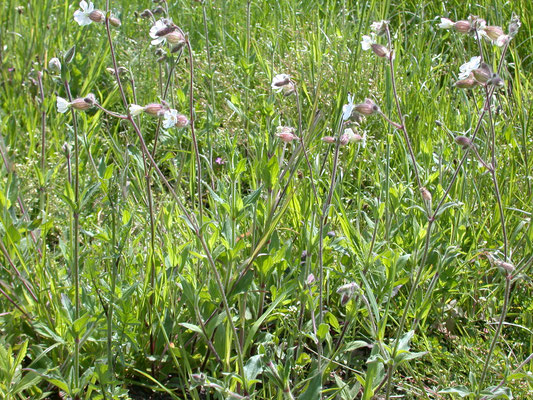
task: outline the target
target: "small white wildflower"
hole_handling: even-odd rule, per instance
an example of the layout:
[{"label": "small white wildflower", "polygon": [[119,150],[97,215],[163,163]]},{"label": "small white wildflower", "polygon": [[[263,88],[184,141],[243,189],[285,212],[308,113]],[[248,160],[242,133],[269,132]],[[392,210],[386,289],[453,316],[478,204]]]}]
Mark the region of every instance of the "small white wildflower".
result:
[{"label": "small white wildflower", "polygon": [[51,73],[60,73],[61,71],[61,63],[59,59],[55,57],[49,60],[48,67]]},{"label": "small white wildflower", "polygon": [[287,74],[278,74],[276,75],[275,75],[272,81],[272,85],[271,86],[274,91],[279,92],[286,86],[290,84],[290,76]]},{"label": "small white wildflower", "polygon": [[511,40],[511,36],[509,35],[504,35],[506,34],[499,36],[495,42],[494,42],[498,47],[502,47],[506,44]]},{"label": "small white wildflower", "polygon": [[375,41],[373,37],[368,35],[364,35],[362,38],[361,45],[363,50],[366,51],[371,49],[372,45],[373,43],[374,45]]},{"label": "small white wildflower", "polygon": [[163,122],[163,126],[166,130],[174,126],[178,123],[178,113],[176,109],[168,109],[163,115],[164,119]]},{"label": "small white wildflower", "polygon": [[343,110],[343,120],[345,121],[349,119],[352,113],[355,106],[353,102],[355,96],[348,94],[348,104],[343,105],[342,112]]},{"label": "small white wildflower", "polygon": [[144,111],[144,107],[135,104],[131,104],[129,107],[129,111],[132,116],[137,116]]},{"label": "small white wildflower", "polygon": [[459,79],[465,79],[470,76],[471,72],[479,67],[481,61],[481,57],[480,56],[476,56],[469,59],[471,60],[467,62],[462,65],[461,64],[460,70]]},{"label": "small white wildflower", "polygon": [[152,39],[151,44],[153,45],[157,45],[165,42],[166,40],[165,36],[158,36],[157,33],[166,28],[167,28],[167,24],[162,20],[159,20],[155,22],[155,23],[150,29],[149,34]]},{"label": "small white wildflower", "polygon": [[454,22],[451,20],[450,19],[441,17],[440,19],[441,21],[439,25],[438,24],[439,28],[444,29],[450,29],[454,27]]},{"label": "small white wildflower", "polygon": [[385,33],[387,25],[388,25],[389,21],[385,20],[380,20],[382,21],[377,21],[372,23],[370,27],[372,31],[379,35],[381,35]]},{"label": "small white wildflower", "polygon": [[65,99],[59,96],[58,95],[56,101],[57,107],[57,111],[60,113],[64,113],[69,110],[70,104],[66,99]]},{"label": "small white wildflower", "polygon": [[88,25],[92,23],[93,22],[90,17],[90,15],[94,10],[94,6],[92,2],[87,3],[85,0],[81,0],[79,4],[81,10],[76,10],[74,13],[74,20],[81,26]]},{"label": "small white wildflower", "polygon": [[348,128],[344,130],[344,135],[347,141],[348,142],[352,142],[356,141],[356,135],[352,129],[350,128]]}]

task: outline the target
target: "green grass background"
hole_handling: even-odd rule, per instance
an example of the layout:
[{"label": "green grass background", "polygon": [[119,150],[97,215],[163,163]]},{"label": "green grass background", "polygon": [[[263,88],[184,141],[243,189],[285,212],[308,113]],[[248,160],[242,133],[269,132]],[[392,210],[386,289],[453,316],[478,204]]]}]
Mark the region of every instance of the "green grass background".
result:
[{"label": "green grass background", "polygon": [[[478,52],[473,38],[438,29],[439,15],[458,20],[474,14],[506,29],[513,10],[522,18],[522,28],[510,46],[502,76],[507,84],[496,97],[497,170],[512,258],[516,266],[527,264],[533,250],[531,87],[533,2],[527,1],[327,1],[177,1],[169,5],[171,19],[189,34],[195,57],[194,105],[203,172],[205,212],[202,229],[222,277],[241,341],[255,399],[281,399],[286,382],[296,398],[315,398],[316,349],[310,312],[318,313],[317,287],[304,284],[311,271],[317,278],[318,216],[307,163],[301,161],[291,178],[279,175],[298,145],[283,146],[274,135],[277,125],[299,125],[295,98],[272,94],[270,83],[275,73],[289,73],[298,85],[311,167],[321,202],[326,197],[331,177],[331,148],[319,138],[335,133],[348,92],[359,102],[372,97],[387,115],[395,116],[390,77],[384,62],[361,50],[360,41],[373,21],[389,19],[395,45],[398,92],[423,183],[439,201],[462,154],[452,136],[471,133],[483,102],[481,91],[464,92],[453,87],[460,65]],[[192,387],[191,374],[203,372],[211,382],[235,392],[240,391],[235,351],[225,315],[219,308],[221,296],[199,245],[171,196],[154,173],[151,183],[156,227],[152,259],[144,164],[140,146],[131,127],[96,110],[78,114],[80,148],[81,234],[80,238],[81,318],[74,322],[71,211],[68,204],[67,164],[63,144],[73,142],[72,119],[56,112],[56,96],[66,96],[61,82],[44,72],[44,103],[39,100],[36,72],[46,70],[49,60],[76,45],[76,54],[68,66],[73,97],[94,93],[104,107],[125,114],[115,82],[106,69],[112,66],[104,25],[77,26],[72,17],[78,2],[43,0],[3,0],[0,5],[0,143],[3,159],[0,184],[0,311],[0,346],[3,356],[0,389],[7,398],[56,398],[57,388],[74,393],[72,369],[75,331],[81,336],[80,366],[86,382],[81,398],[126,398],[144,388],[178,398],[224,398],[215,388]],[[421,257],[427,223],[402,134],[377,117],[368,117],[358,128],[368,134],[368,144],[341,147],[337,184],[325,229],[324,250],[324,356],[334,359],[324,375],[324,398],[351,398],[370,381],[367,345],[376,343],[366,306],[358,300],[342,306],[337,287],[355,280],[370,299],[384,344],[393,339],[410,288],[410,278]],[[407,320],[422,320],[411,344],[412,351],[427,351],[426,355],[401,366],[394,376],[395,393],[410,398],[446,398],[437,391],[454,385],[476,386],[502,306],[504,277],[482,253],[502,253],[501,223],[490,177],[471,156],[462,169],[448,199],[456,204],[442,212],[431,239],[429,258]],[[136,86],[126,85],[128,99],[143,105],[157,100],[170,68],[150,47],[150,22],[137,16],[151,1],[110,1],[123,26],[112,31],[118,62],[132,72]],[[533,352],[531,261],[513,285],[506,325],[490,366],[487,384],[497,384]],[[189,209],[196,211],[196,166],[189,129],[164,132],[154,157]],[[185,52],[170,79],[169,103],[188,115],[189,77]],[[531,363],[507,382],[517,399],[528,399],[532,391]],[[46,113],[46,167],[43,176],[41,169],[41,112]],[[150,150],[157,122],[146,117],[140,123]],[[269,218],[275,193],[287,184],[287,193],[274,218]],[[484,124],[478,143],[482,156],[489,157],[488,128]],[[213,357],[198,321],[202,322],[222,362]],[[483,44],[495,64],[501,49]],[[111,326],[107,318],[110,303],[115,304]],[[337,350],[337,342],[347,321],[349,325]],[[403,285],[394,298],[389,294],[396,285]],[[435,284],[431,298],[424,297],[429,286]],[[250,266],[248,260],[257,251],[261,252]],[[272,361],[280,379],[268,368]]]}]

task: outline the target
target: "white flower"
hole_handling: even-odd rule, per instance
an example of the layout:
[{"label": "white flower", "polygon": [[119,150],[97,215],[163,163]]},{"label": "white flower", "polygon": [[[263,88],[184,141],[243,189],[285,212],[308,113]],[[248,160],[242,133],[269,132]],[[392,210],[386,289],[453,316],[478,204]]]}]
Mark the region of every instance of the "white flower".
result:
[{"label": "white flower", "polygon": [[364,35],[362,38],[361,45],[363,50],[366,51],[371,49],[372,44],[376,43],[375,42],[373,37],[368,35]]},{"label": "white flower", "polygon": [[57,103],[57,111],[60,113],[64,113],[69,110],[70,104],[66,99],[65,99],[59,96],[57,96],[56,105]]},{"label": "white flower", "polygon": [[440,17],[442,18],[440,18],[441,21],[439,25],[439,28],[444,29],[450,29],[454,27],[454,22],[447,18]]},{"label": "white flower", "polygon": [[349,94],[348,97],[348,104],[343,105],[343,110],[342,108],[343,114],[343,120],[345,121],[349,119],[352,113],[355,106],[353,102],[354,98],[354,96]]},{"label": "white flower", "polygon": [[290,76],[287,74],[279,74],[275,75],[272,81],[272,85],[271,86],[274,91],[278,92],[282,91],[284,87],[290,84]]},{"label": "white flower", "polygon": [[459,78],[460,80],[465,79],[469,76],[472,71],[478,68],[480,64],[481,58],[480,56],[476,56],[469,59],[471,60],[467,62],[462,65],[461,64]]},{"label": "white flower", "polygon": [[163,126],[166,130],[174,126],[178,123],[178,113],[176,109],[168,109],[163,115],[164,119],[163,122]]},{"label": "white flower", "polygon": [[512,36],[506,35],[505,34],[500,36],[499,36],[495,42],[494,42],[498,47],[502,47],[510,41],[511,37]]},{"label": "white flower", "polygon": [[74,13],[74,18],[77,23],[81,26],[88,25],[92,23],[93,22],[90,18],[90,13],[94,11],[94,6],[92,2],[87,3],[85,0],[81,0],[79,4],[81,10],[76,10]]},{"label": "white flower", "polygon": [[157,33],[166,28],[168,28],[166,24],[163,20],[159,20],[155,22],[155,23],[150,29],[149,34],[152,39],[151,44],[153,45],[157,45],[165,42],[166,40],[165,36],[157,36]]},{"label": "white flower", "polygon": [[384,33],[388,23],[390,22],[386,20],[380,20],[382,21],[377,21],[372,23],[370,27],[372,31],[379,35],[383,34]]},{"label": "white flower", "polygon": [[144,111],[144,107],[135,104],[131,104],[129,107],[129,111],[132,116],[137,116]]}]

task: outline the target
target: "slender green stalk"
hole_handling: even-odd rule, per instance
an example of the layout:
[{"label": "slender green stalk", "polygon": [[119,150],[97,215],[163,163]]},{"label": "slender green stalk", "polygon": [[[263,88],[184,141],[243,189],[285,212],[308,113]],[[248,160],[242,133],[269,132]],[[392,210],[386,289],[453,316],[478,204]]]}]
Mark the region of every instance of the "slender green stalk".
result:
[{"label": "slender green stalk", "polygon": [[[74,144],[74,209],[72,213],[73,223],[73,244],[72,257],[74,278],[75,298],[75,313],[74,320],[78,321],[80,312],[79,273],[79,214],[80,210],[79,195],[79,147],[77,119],[74,108],[70,108],[73,122]],[[79,332],[76,330],[74,334],[75,347],[74,354],[74,388],[79,391],[79,363],[80,343]],[[64,86],[69,102],[73,102],[69,84],[65,79]]]}]

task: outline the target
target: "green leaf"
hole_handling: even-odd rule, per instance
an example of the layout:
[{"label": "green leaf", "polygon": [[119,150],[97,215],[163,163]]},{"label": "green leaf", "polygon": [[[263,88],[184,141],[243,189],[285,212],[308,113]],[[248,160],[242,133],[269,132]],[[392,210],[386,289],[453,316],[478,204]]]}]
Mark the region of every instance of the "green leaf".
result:
[{"label": "green leaf", "polygon": [[323,341],[326,337],[326,336],[329,332],[329,325],[325,323],[321,323],[317,331],[317,336],[320,341]]},{"label": "green leaf", "polygon": [[321,374],[319,373],[312,378],[311,379],[309,384],[305,392],[300,396],[299,395],[299,400],[315,400],[320,398],[321,387],[322,385],[321,378]]},{"label": "green leaf", "polygon": [[448,388],[444,389],[438,392],[441,393],[456,394],[460,396],[462,398],[468,396],[473,393],[465,386],[455,386],[457,387]]},{"label": "green leaf", "polygon": [[244,367],[244,374],[246,378],[247,381],[249,382],[255,379],[262,371],[261,358],[264,356],[260,354],[250,357]]},{"label": "green leaf", "polygon": [[194,332],[196,332],[202,335],[203,337],[203,332],[199,326],[193,324],[187,323],[181,323],[177,324],[179,325]]}]

